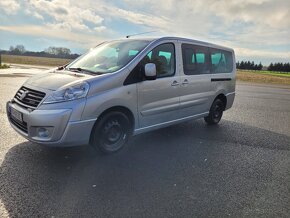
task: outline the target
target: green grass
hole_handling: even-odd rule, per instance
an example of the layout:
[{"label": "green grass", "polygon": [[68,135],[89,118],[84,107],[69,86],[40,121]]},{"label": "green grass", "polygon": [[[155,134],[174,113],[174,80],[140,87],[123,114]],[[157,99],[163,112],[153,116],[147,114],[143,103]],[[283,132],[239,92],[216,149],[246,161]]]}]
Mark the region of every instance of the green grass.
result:
[{"label": "green grass", "polygon": [[290,72],[284,72],[268,71],[262,71],[246,70],[238,70],[241,71],[250,72],[252,73],[263,74],[275,76],[288,77],[290,77]]}]

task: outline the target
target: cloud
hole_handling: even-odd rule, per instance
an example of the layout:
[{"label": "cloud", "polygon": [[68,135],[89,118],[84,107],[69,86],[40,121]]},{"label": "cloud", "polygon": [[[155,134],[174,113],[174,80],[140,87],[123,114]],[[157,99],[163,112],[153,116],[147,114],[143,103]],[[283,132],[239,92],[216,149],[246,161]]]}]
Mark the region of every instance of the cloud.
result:
[{"label": "cloud", "polygon": [[231,22],[240,21],[251,23],[258,25],[261,25],[265,27],[273,28],[277,29],[290,28],[290,1],[280,0],[262,0],[256,1],[250,0],[236,1],[222,0],[220,1],[214,1],[210,4],[210,11],[217,14],[218,16],[226,18],[231,18]]},{"label": "cloud", "polygon": [[32,16],[38,19],[43,20],[44,20],[44,17],[40,14],[38,12],[26,9],[25,11],[24,11],[26,15]]},{"label": "cloud", "polygon": [[166,29],[167,25],[170,23],[170,19],[165,18],[167,17],[158,16],[154,16],[151,14],[139,13],[110,6],[111,7],[103,7],[108,14],[109,12],[109,14],[117,19],[123,19],[135,24],[140,25],[144,25],[148,27],[158,27],[158,28],[162,27],[162,29]]},{"label": "cloud", "polygon": [[7,31],[19,34],[26,35],[31,35],[31,32],[33,32],[33,36],[38,36],[51,38],[55,38],[67,40],[77,43],[82,44],[88,47],[91,47],[103,41],[103,39],[95,35],[91,35],[76,33],[72,33],[72,32],[57,28],[43,28],[43,26],[37,25],[26,25],[24,26],[0,26],[0,31]]},{"label": "cloud", "polygon": [[266,51],[256,50],[245,48],[236,48],[235,51],[238,55],[239,56],[244,57],[248,57],[248,56],[252,57],[261,58],[272,58],[279,57],[281,59],[290,60],[290,52],[282,52]]},{"label": "cloud", "polygon": [[20,8],[20,4],[15,0],[1,0],[0,3],[0,8],[6,12],[4,13],[11,14],[15,14]]},{"label": "cloud", "polygon": [[55,26],[68,30],[87,31],[91,31],[90,27],[84,22],[88,22],[94,25],[95,27],[101,25],[104,19],[89,9],[86,9],[74,6],[69,0],[54,0],[50,1],[42,0],[32,0],[26,3],[27,12],[28,11],[37,18],[39,18],[38,14],[42,14],[48,16],[52,21],[45,23],[50,27]]},{"label": "cloud", "polygon": [[143,0],[136,1],[124,0],[128,3],[127,10],[141,10],[147,13],[151,13],[152,17],[157,16],[161,14],[167,22],[166,26],[157,22],[152,25],[157,29],[161,29],[167,34],[179,35],[191,38],[194,38],[224,45],[234,48],[238,57],[252,57],[261,58],[265,57],[274,59],[281,58],[290,61],[289,52],[282,51],[276,51],[272,48],[277,46],[290,48],[290,1],[280,0],[218,0],[182,0],[178,1],[170,0],[161,0],[157,1]]},{"label": "cloud", "polygon": [[97,27],[96,27],[93,29],[97,32],[101,32],[107,29],[105,26],[99,26]]},{"label": "cloud", "polygon": [[[272,54],[280,57],[289,58],[289,53],[277,48],[290,47],[289,37],[290,33],[290,1],[282,0],[181,0],[122,0],[118,1],[106,0],[29,0],[25,1],[7,0],[0,0],[0,9],[10,16],[15,16],[22,12],[40,22],[40,26],[36,26],[29,23],[24,26],[17,25],[9,26],[1,25],[2,30],[28,35],[38,35],[44,37],[64,39],[79,43],[83,41],[106,40],[132,33],[144,32],[154,30],[160,31],[156,35],[171,35],[182,36],[225,45],[234,48],[238,56],[268,57]],[[20,7],[24,9],[21,12]]]}]

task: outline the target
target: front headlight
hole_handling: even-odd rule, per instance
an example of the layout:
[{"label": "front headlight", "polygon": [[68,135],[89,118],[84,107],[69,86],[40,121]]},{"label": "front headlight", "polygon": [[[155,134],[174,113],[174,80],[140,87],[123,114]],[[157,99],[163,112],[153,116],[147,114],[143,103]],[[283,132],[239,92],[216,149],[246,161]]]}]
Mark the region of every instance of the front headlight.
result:
[{"label": "front headlight", "polygon": [[80,82],[82,83],[75,84],[71,86],[58,90],[57,90],[53,92],[44,100],[43,104],[47,104],[61,102],[70,101],[86,97],[87,94],[89,90],[89,84],[86,82]]}]

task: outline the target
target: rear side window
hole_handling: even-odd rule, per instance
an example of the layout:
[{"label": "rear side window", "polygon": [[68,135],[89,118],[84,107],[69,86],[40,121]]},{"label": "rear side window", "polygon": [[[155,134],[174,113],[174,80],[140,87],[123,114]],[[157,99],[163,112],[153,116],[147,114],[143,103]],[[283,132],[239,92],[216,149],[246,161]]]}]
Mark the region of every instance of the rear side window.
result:
[{"label": "rear side window", "polygon": [[205,47],[194,45],[186,44],[182,44],[183,65],[184,72],[186,75],[190,75],[205,74],[209,72],[208,63],[209,58],[208,53],[208,49]]},{"label": "rear side window", "polygon": [[210,65],[211,63],[210,69],[211,67],[211,73],[228,73],[232,72],[233,68],[233,60],[232,53],[228,51],[225,51],[217,49],[209,49],[210,53],[210,59],[211,57]]},{"label": "rear side window", "polygon": [[205,62],[205,53],[197,53],[195,54],[196,58],[196,63],[200,64],[204,64]]}]

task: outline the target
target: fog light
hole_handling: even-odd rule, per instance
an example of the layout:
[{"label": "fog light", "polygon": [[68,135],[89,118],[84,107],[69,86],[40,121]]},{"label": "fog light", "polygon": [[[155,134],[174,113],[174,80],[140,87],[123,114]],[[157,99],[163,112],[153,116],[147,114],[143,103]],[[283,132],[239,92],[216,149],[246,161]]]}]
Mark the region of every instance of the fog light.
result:
[{"label": "fog light", "polygon": [[39,127],[41,128],[37,128],[37,132],[39,137],[44,138],[50,137],[49,136],[49,130],[43,127]]}]

